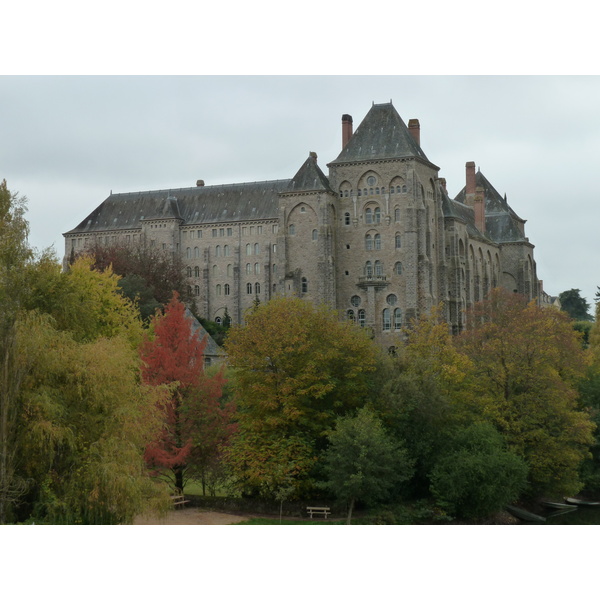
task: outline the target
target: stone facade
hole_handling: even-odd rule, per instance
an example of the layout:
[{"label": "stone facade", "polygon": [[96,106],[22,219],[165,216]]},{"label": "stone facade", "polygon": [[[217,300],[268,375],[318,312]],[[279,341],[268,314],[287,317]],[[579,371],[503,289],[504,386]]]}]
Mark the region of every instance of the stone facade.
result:
[{"label": "stone facade", "polygon": [[444,179],[438,178],[439,167],[429,161],[420,146],[420,124],[412,118],[407,127],[391,103],[374,105],[354,133],[351,116],[342,116],[342,152],[328,167],[329,175],[324,175],[313,152],[292,179],[205,187],[199,180],[196,187],[110,195],[87,219],[66,235],[65,259],[95,242],[110,244],[147,243],[182,255],[197,308],[203,316],[220,322],[227,313],[234,322],[243,322],[246,311],[258,300],[264,303],[277,294],[299,296],[336,309],[340,316],[372,330],[374,338],[387,348],[395,346],[402,326],[440,302],[455,332],[465,327],[464,311],[498,285],[532,298],[545,298],[536,274],[532,243],[525,236],[524,223],[471,162],[466,163],[465,187],[453,200],[448,196]]}]

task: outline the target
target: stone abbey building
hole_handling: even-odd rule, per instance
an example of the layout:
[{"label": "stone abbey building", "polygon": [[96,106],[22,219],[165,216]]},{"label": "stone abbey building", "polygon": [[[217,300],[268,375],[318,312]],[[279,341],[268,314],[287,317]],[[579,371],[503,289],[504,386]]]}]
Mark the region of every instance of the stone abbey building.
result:
[{"label": "stone abbey building", "polygon": [[391,103],[374,104],[354,132],[352,116],[342,115],[342,150],[323,172],[313,152],[291,179],[209,186],[202,181],[188,188],[112,194],[66,236],[65,259],[93,244],[150,244],[182,255],[198,311],[202,316],[220,322],[227,312],[234,322],[243,322],[245,313],[257,299],[264,303],[275,295],[296,296],[335,308],[341,316],[373,330],[374,338],[385,347],[395,345],[396,333],[407,322],[442,301],[447,319],[456,333],[465,326],[464,310],[499,285],[530,298],[543,298],[531,244],[525,235],[524,222],[471,161],[466,163],[465,188],[453,199],[448,196],[445,180],[438,177],[439,167],[432,163],[420,147],[420,122],[412,118],[407,126]]}]

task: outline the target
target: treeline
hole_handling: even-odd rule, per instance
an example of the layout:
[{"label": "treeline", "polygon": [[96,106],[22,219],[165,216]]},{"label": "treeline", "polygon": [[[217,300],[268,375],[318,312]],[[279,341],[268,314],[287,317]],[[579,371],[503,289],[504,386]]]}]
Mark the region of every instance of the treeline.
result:
[{"label": "treeline", "polygon": [[[167,267],[170,290],[133,250],[126,255],[73,256],[65,273],[52,253],[37,255],[28,247],[24,199],[10,193],[3,181],[0,194],[0,523],[127,523],[144,511],[169,509],[171,493],[182,491],[189,480],[199,481],[208,494],[227,484],[234,493],[277,501],[336,499],[347,506],[349,521],[356,506],[379,507],[390,523],[411,503],[437,519],[474,519],[485,517],[520,499],[600,492],[600,459],[597,442],[600,401],[600,332],[594,323],[586,349],[565,312],[542,308],[498,289],[468,315],[469,330],[454,338],[436,311],[397,336],[395,357],[382,353],[363,328],[340,320],[335,312],[315,307],[299,299],[280,298],[252,307],[245,324],[224,330],[228,364],[204,369],[204,341],[194,335],[178,290],[184,286],[177,268]],[[112,271],[113,262],[122,272],[120,277]]]}]

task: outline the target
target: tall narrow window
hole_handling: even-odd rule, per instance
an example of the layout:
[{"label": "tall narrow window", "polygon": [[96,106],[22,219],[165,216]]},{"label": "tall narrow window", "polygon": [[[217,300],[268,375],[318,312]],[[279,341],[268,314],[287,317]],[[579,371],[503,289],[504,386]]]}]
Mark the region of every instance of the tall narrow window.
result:
[{"label": "tall narrow window", "polygon": [[259,255],[260,253],[260,245],[257,243],[255,243],[254,248],[254,253],[255,255]]},{"label": "tall narrow window", "polygon": [[221,249],[220,245],[217,245],[215,249],[215,255],[216,257],[220,257],[221,255]]},{"label": "tall narrow window", "polygon": [[400,262],[396,262],[395,265],[394,269],[396,274],[398,275],[402,275],[402,263]]},{"label": "tall narrow window", "polygon": [[186,271],[187,277],[191,277],[192,275],[192,269],[191,267],[187,267]]},{"label": "tall narrow window", "polygon": [[368,224],[372,224],[373,222],[373,215],[372,210],[371,208],[367,208],[365,211],[365,223]]},{"label": "tall narrow window", "polygon": [[350,225],[351,223],[351,218],[350,213],[346,212],[344,216],[344,224],[346,225]]},{"label": "tall narrow window", "polygon": [[381,261],[375,261],[375,263],[374,274],[377,276],[382,276],[383,274],[383,267]]},{"label": "tall narrow window", "polygon": [[400,208],[396,207],[394,213],[394,218],[395,222],[400,222]]},{"label": "tall narrow window", "polygon": [[229,284],[225,284],[224,287],[224,295],[228,296],[229,294],[230,296],[230,286]]},{"label": "tall narrow window", "polygon": [[369,234],[368,233],[365,237],[365,248],[367,251],[371,251],[373,248],[373,243],[372,236]]},{"label": "tall narrow window", "polygon": [[247,293],[248,295],[252,294],[252,283],[247,283]]},{"label": "tall narrow window", "polygon": [[252,255],[252,246],[251,244],[247,244],[246,247],[246,255]]},{"label": "tall narrow window", "polygon": [[371,261],[367,261],[365,265],[365,276],[369,277],[373,275],[372,265]]},{"label": "tall narrow window", "polygon": [[216,292],[217,296],[221,296],[222,290],[222,286],[219,284],[217,284],[216,288]]},{"label": "tall narrow window", "polygon": [[358,312],[358,322],[361,327],[365,327],[366,319],[366,314],[365,309],[359,309]]},{"label": "tall narrow window", "polygon": [[259,263],[255,263],[254,268],[254,273],[258,275],[259,273],[260,275],[260,265]]},{"label": "tall narrow window", "polygon": [[247,263],[246,266],[246,274],[249,275],[252,273],[252,265],[249,263]]},{"label": "tall narrow window", "polygon": [[381,250],[381,236],[380,234],[376,234],[374,237],[374,246],[375,250]]},{"label": "tall narrow window", "polygon": [[391,319],[390,310],[391,309],[387,308],[383,310],[383,331],[389,331],[391,328]]},{"label": "tall narrow window", "polygon": [[303,293],[307,293],[308,291],[308,285],[307,278],[303,277],[301,280],[301,292]]},{"label": "tall narrow window", "polygon": [[255,285],[255,293],[257,296],[259,295],[261,290],[260,285],[260,283],[256,282]]},{"label": "tall narrow window", "polygon": [[229,264],[227,266],[227,276],[230,277],[232,276],[232,266],[233,265]]},{"label": "tall narrow window", "polygon": [[374,217],[373,215],[374,223],[376,223],[377,224],[381,222],[381,209],[377,207],[377,208],[374,209]]},{"label": "tall narrow window", "polygon": [[315,241],[318,239],[318,233],[317,229],[314,229],[312,232],[312,240]]},{"label": "tall narrow window", "polygon": [[394,330],[400,330],[402,327],[402,312],[400,308],[396,308],[394,311]]},{"label": "tall narrow window", "polygon": [[223,250],[223,256],[227,257],[230,256],[230,249],[228,245],[224,245]]},{"label": "tall narrow window", "polygon": [[401,235],[400,233],[396,233],[395,238],[395,247],[396,249],[400,249],[401,247]]},{"label": "tall narrow window", "polygon": [[295,226],[294,224],[290,224],[288,228],[288,231],[289,235],[295,235]]},{"label": "tall narrow window", "polygon": [[349,321],[356,322],[354,310],[351,309],[347,311],[347,318]]},{"label": "tall narrow window", "polygon": [[200,256],[200,251],[198,247],[195,247],[194,250],[194,258],[199,258]]},{"label": "tall narrow window", "polygon": [[200,294],[200,287],[199,285],[195,285],[194,288],[194,294],[195,296],[199,296]]},{"label": "tall narrow window", "polygon": [[192,257],[192,251],[190,247],[187,247],[186,250],[186,257],[187,259],[191,259]]},{"label": "tall narrow window", "polygon": [[200,278],[200,269],[197,265],[194,269],[194,276],[198,278],[199,276]]}]

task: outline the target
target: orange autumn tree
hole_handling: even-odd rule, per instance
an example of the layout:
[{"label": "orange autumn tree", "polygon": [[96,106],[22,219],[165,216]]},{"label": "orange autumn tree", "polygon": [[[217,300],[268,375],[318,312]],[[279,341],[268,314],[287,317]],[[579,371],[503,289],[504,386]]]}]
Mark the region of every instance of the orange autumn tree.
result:
[{"label": "orange autumn tree", "polygon": [[164,387],[164,397],[161,407],[163,414],[163,425],[159,437],[146,448],[145,456],[148,466],[158,474],[168,476],[177,491],[183,492],[184,485],[192,470],[196,469],[196,473],[218,453],[231,431],[232,404],[221,405],[224,382],[223,368],[211,376],[204,371],[204,351],[207,339],[200,340],[197,332],[193,332],[191,319],[186,318],[184,305],[175,292],[163,314],[157,314],[152,321],[153,337],[147,337],[140,346],[140,354],[143,362],[142,373],[145,384]]}]

